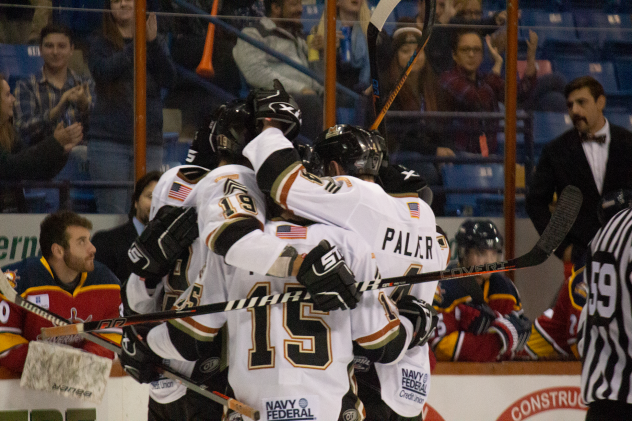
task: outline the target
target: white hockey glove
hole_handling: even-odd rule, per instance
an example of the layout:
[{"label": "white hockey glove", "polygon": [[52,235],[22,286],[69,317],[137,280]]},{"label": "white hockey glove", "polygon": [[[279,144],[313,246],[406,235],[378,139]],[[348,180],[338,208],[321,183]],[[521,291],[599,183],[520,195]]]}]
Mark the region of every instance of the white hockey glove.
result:
[{"label": "white hockey glove", "polygon": [[343,257],[335,246],[331,247],[328,241],[324,240],[308,253],[300,267],[297,277],[298,282],[305,286],[312,297],[315,310],[322,311],[329,311],[339,309],[354,309],[359,301],[360,295],[356,288],[354,275],[346,264]]},{"label": "white hockey glove", "polygon": [[406,295],[397,302],[397,306],[400,314],[410,320],[414,328],[413,337],[409,345],[408,349],[426,344],[437,324],[438,320],[438,314],[432,305],[411,295]]}]

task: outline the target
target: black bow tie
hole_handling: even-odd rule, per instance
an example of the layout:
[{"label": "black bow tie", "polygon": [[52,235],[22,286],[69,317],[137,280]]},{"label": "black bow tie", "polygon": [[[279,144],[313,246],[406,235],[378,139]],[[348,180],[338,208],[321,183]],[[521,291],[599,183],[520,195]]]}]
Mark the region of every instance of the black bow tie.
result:
[{"label": "black bow tie", "polygon": [[595,142],[599,144],[604,144],[606,141],[606,135],[596,135],[588,133],[580,133],[580,137],[583,143],[584,142]]}]

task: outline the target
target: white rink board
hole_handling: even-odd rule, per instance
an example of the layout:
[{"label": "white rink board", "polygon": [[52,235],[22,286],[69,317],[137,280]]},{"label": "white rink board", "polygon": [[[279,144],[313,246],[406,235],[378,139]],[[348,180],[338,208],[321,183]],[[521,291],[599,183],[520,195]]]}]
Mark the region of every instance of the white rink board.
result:
[{"label": "white rink board", "polygon": [[429,410],[423,421],[524,421],[583,421],[586,415],[585,408],[579,401],[580,376],[575,375],[434,375],[432,379],[429,404],[436,412]]},{"label": "white rink board", "polygon": [[85,402],[78,399],[65,398],[53,393],[20,388],[20,379],[0,380],[0,414],[4,411],[28,410],[29,411],[41,409],[52,410],[57,410],[61,413],[64,420],[67,408],[96,408],[97,421],[146,421],[149,397],[149,386],[140,384],[127,375],[123,377],[111,377],[108,382],[103,400],[99,405],[89,402]]}]

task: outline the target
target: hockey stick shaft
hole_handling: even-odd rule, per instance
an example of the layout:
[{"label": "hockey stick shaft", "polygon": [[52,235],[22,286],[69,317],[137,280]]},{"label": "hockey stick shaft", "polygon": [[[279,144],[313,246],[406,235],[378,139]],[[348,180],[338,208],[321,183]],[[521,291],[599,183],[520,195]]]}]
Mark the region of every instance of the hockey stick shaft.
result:
[{"label": "hockey stick shaft", "polygon": [[[405,69],[398,82],[382,106],[377,61],[377,53],[376,48],[377,38],[388,15],[386,12],[390,7],[391,12],[400,1],[391,0],[385,3],[384,12],[376,16],[374,11],[375,20],[372,15],[367,34],[369,45],[370,64],[373,90],[373,97],[376,119],[370,127],[371,130],[376,130],[380,126],[387,111],[389,110],[397,95],[405,83],[412,70],[414,64],[418,58],[420,52],[426,45],[430,37],[434,24],[436,3],[435,0],[426,0],[425,5],[425,15],[424,24],[420,41],[415,51],[409,60]],[[382,0],[378,6],[382,3],[387,0]]]},{"label": "hockey stick shaft", "polygon": [[[218,392],[207,390],[205,386],[200,386],[185,376],[164,365],[157,365],[158,370],[166,377],[180,382],[190,389],[218,403],[255,420],[259,420],[259,411]],[[8,301],[49,321],[58,327],[73,326],[68,320],[30,302],[21,297],[14,289],[9,282],[5,274],[0,269],[0,294]],[[122,352],[121,347],[116,343],[104,337],[97,334],[86,332],[77,333],[83,338],[103,347],[117,354]]]},{"label": "hockey stick shaft", "polygon": [[[503,272],[535,266],[544,262],[563,240],[572,226],[581,207],[582,197],[581,191],[577,187],[569,186],[562,192],[550,221],[537,243],[527,254],[510,260],[478,266],[464,267],[413,275],[379,279],[358,283],[356,288],[361,292],[403,285],[430,282]],[[160,322],[174,319],[270,305],[291,302],[307,301],[311,297],[305,289],[292,292],[240,299],[188,308],[102,320],[42,329],[43,338],[70,335],[103,329],[120,327],[149,322]]]}]

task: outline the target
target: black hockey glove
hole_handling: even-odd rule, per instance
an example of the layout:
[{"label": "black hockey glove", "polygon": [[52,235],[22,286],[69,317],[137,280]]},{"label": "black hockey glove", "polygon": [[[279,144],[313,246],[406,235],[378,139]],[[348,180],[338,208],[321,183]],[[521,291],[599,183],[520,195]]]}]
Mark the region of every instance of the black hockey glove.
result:
[{"label": "black hockey glove", "polygon": [[401,165],[395,165],[389,164],[388,166],[380,168],[379,177],[382,186],[385,192],[391,194],[417,194],[423,200],[430,205],[432,202],[432,192],[428,187],[428,185],[424,178],[420,176],[417,172]]},{"label": "black hockey glove", "polygon": [[457,305],[455,312],[456,319],[459,321],[459,329],[462,331],[466,331],[476,335],[480,335],[487,332],[492,323],[497,317],[496,313],[485,303],[478,305],[470,303]]},{"label": "black hockey glove", "polygon": [[128,256],[132,263],[133,272],[142,277],[147,278],[161,277],[167,274],[175,261],[182,251],[189,247],[198,236],[197,213],[195,208],[185,208],[170,206],[163,206],[149,223],[143,232],[134,242],[128,250]]},{"label": "black hockey glove", "polygon": [[282,84],[276,78],[272,89],[259,89],[251,91],[247,101],[252,103],[257,126],[260,130],[263,119],[268,119],[282,123],[282,130],[287,139],[292,140],[297,136],[300,130],[302,122],[302,114],[294,98],[286,92]]},{"label": "black hockey glove", "polygon": [[531,331],[531,322],[525,315],[513,312],[508,315],[497,317],[492,324],[489,331],[498,334],[502,343],[502,347],[498,357],[505,358],[511,357],[515,353],[522,350],[528,341]]},{"label": "black hockey glove", "polygon": [[162,364],[163,359],[152,351],[146,342],[146,336],[152,326],[134,326],[124,326],[121,344],[122,351],[119,357],[123,368],[133,378],[140,383],[150,383],[158,380],[162,377],[160,373],[156,368],[156,364]]},{"label": "black hockey glove", "polygon": [[411,295],[406,295],[400,299],[397,303],[400,315],[405,317],[410,320],[414,328],[413,337],[409,345],[408,349],[426,344],[430,337],[438,322],[438,314],[432,305]]},{"label": "black hockey glove", "polygon": [[333,247],[324,239],[313,249],[308,253],[300,267],[297,277],[298,282],[305,286],[310,294],[315,304],[314,309],[320,311],[328,311],[340,309],[354,309],[359,301],[360,295],[356,288],[354,275],[346,264],[342,256],[336,247]]}]

